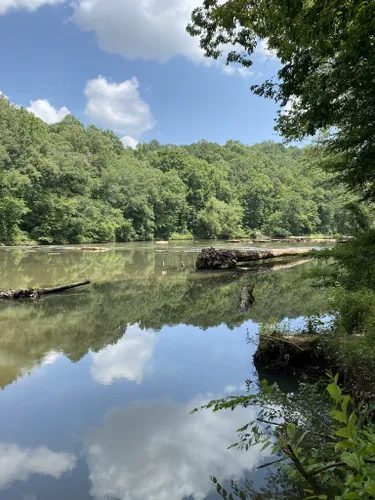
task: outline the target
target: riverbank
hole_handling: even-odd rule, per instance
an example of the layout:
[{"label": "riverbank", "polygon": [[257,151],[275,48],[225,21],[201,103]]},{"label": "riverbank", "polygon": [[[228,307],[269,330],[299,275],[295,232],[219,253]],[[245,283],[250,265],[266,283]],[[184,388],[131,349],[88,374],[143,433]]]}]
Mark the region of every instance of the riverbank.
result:
[{"label": "riverbank", "polygon": [[317,244],[342,243],[346,242],[352,238],[349,236],[343,236],[338,238],[328,237],[300,236],[302,237],[296,236],[297,237],[279,238],[272,238],[250,239],[231,239],[226,241],[233,243],[263,244],[264,243],[312,243]]},{"label": "riverbank", "polygon": [[375,360],[373,356],[374,342],[362,335],[354,335],[338,336],[334,334],[308,333],[286,334],[276,330],[269,334],[260,335],[258,347],[254,355],[254,363],[255,367],[293,376],[301,380],[317,380],[321,378],[327,379],[327,372],[338,373],[340,378],[340,385],[358,401],[367,402],[373,401],[375,397]]},{"label": "riverbank", "polygon": [[44,243],[39,243],[34,240],[26,240],[19,244],[15,244],[11,245],[0,242],[0,248],[61,248],[79,248],[86,249],[90,247],[96,247],[106,245],[116,245],[130,243],[149,243],[171,245],[185,242],[189,244],[193,242],[202,241],[214,241],[219,244],[244,244],[248,245],[279,244],[321,244],[321,245],[347,242],[353,238],[351,236],[329,237],[322,237],[313,235],[307,236],[294,236],[286,238],[272,238],[265,235],[261,237],[253,238],[225,239],[217,238],[213,240],[207,240],[195,237],[191,234],[186,235],[173,235],[169,238],[164,240],[156,239],[132,240],[122,242],[100,241],[87,241],[84,243],[61,243],[63,244],[55,243],[46,244]]}]

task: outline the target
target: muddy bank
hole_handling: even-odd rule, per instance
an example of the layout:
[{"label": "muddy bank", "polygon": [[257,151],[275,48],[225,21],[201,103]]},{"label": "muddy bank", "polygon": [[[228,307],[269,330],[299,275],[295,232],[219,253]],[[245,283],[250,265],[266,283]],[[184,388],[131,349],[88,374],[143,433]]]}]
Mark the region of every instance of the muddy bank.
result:
[{"label": "muddy bank", "polygon": [[312,377],[318,377],[325,374],[332,366],[332,361],[330,357],[327,342],[322,335],[292,335],[284,336],[277,334],[273,335],[261,336],[257,351],[254,355],[254,365],[286,374],[306,378],[307,376]]},{"label": "muddy bank", "polygon": [[319,379],[327,380],[327,372],[338,373],[340,378],[340,385],[357,400],[363,402],[372,402],[375,397],[375,362],[371,351],[366,343],[366,339],[362,336],[353,335],[342,337],[325,334],[311,334],[281,335],[279,331],[273,334],[261,336],[256,353],[254,355],[254,364],[258,371],[267,370],[295,377],[297,379],[315,381]]}]

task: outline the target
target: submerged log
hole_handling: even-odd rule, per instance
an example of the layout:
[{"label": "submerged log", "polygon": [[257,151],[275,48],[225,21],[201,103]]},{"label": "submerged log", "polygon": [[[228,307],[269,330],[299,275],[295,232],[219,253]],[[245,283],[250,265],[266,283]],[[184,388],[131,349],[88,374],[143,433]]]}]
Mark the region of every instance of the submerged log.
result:
[{"label": "submerged log", "polygon": [[198,256],[196,263],[196,268],[200,270],[209,269],[213,269],[232,268],[236,267],[237,263],[282,257],[286,257],[302,255],[306,255],[311,252],[311,248],[294,248],[280,249],[232,250],[210,248],[203,249]]},{"label": "submerged log", "polygon": [[9,290],[0,292],[0,300],[23,299],[36,299],[40,296],[49,294],[60,293],[71,289],[90,284],[90,280],[81,282],[65,285],[49,288],[33,288],[27,289]]}]

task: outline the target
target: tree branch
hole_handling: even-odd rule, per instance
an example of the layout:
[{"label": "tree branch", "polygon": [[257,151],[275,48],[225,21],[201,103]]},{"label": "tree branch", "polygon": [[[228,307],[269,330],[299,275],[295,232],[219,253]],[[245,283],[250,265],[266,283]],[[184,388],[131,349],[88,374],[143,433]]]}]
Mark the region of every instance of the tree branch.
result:
[{"label": "tree branch", "polygon": [[326,465],[312,472],[312,476],[313,474],[314,476],[326,470],[328,470],[335,467],[340,467],[348,465],[344,462],[335,462]]},{"label": "tree branch", "polygon": [[274,461],[272,462],[267,463],[257,467],[257,470],[268,467],[275,464],[286,460],[290,458],[289,456],[282,458]]}]

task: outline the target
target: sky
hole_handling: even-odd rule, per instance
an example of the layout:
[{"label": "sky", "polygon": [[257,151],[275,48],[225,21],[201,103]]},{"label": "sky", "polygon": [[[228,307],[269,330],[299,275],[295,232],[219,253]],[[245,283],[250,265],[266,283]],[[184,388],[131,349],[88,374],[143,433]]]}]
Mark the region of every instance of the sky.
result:
[{"label": "sky", "polygon": [[275,75],[279,67],[279,62],[268,49],[265,42],[260,42],[254,55],[254,65],[249,69],[236,66],[226,66],[224,61],[212,61],[204,57],[197,38],[192,38],[184,31],[192,12],[203,0],[0,0],[0,91],[14,104],[23,106],[48,123],[56,123],[70,113],[87,125],[91,124],[115,131],[127,146],[133,147],[139,142],[155,139],[161,143],[186,144],[204,139],[222,144],[231,139],[251,144],[265,140],[281,140],[273,129],[278,107],[275,103],[252,94],[249,87]]}]

